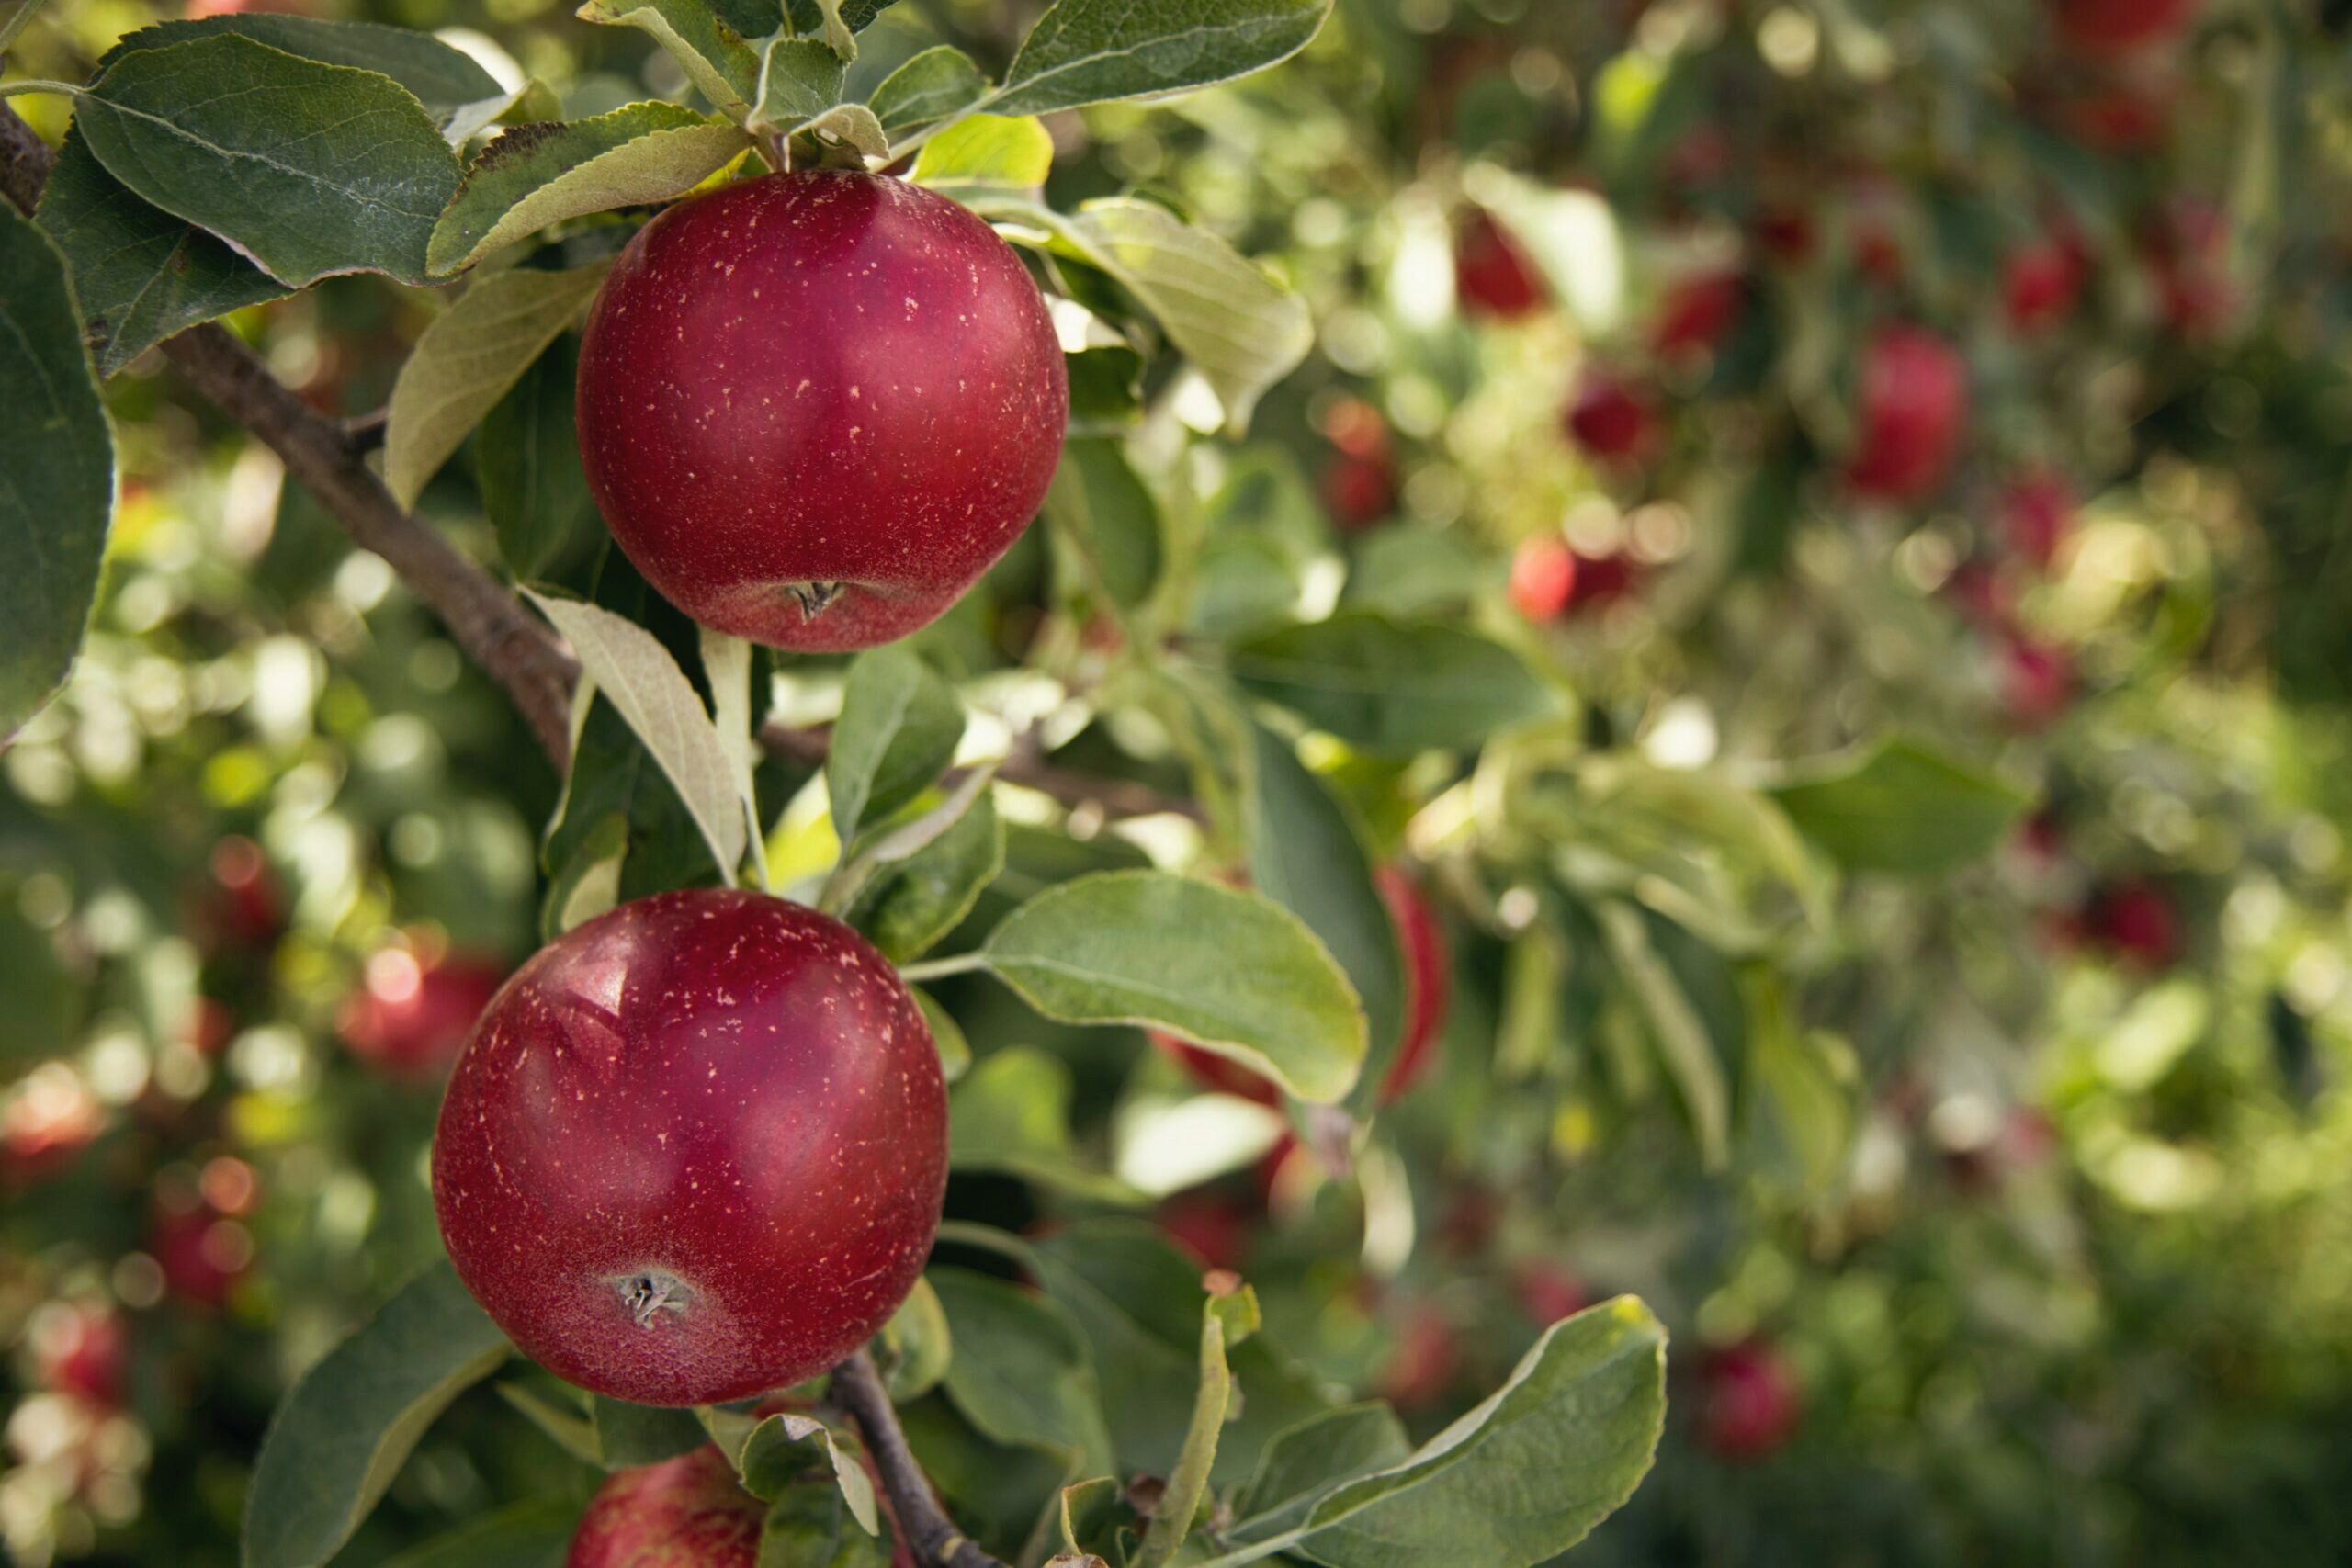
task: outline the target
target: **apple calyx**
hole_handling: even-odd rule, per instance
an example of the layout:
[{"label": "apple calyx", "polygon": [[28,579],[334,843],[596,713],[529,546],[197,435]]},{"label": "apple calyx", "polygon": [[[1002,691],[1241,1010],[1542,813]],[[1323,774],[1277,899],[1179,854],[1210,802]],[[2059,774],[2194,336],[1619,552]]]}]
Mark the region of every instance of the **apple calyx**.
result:
[{"label": "apple calyx", "polygon": [[649,1267],[617,1277],[614,1281],[631,1317],[640,1328],[652,1329],[658,1317],[664,1310],[684,1315],[695,1292],[682,1279],[665,1270]]},{"label": "apple calyx", "polygon": [[805,623],[814,623],[846,590],[849,584],[843,581],[818,581],[786,585],[785,592],[799,606]]}]

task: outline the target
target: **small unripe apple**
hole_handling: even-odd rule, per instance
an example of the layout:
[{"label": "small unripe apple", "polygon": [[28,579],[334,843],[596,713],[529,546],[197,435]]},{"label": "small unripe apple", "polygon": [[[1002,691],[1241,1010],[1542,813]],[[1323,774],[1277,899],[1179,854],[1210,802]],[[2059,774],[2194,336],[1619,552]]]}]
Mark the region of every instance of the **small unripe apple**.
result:
[{"label": "small unripe apple", "polygon": [[[1404,965],[1403,1012],[1397,1051],[1381,1082],[1377,1101],[1385,1106],[1407,1092],[1429,1066],[1451,995],[1451,959],[1432,910],[1411,879],[1392,865],[1374,868],[1374,883],[1398,937]],[[1154,1045],[1178,1062],[1203,1087],[1271,1107],[1280,1107],[1281,1093],[1269,1080],[1229,1059],[1159,1031],[1148,1032]]]},{"label": "small unripe apple", "polygon": [[436,1078],[456,1058],[504,976],[506,966],[480,958],[421,956],[404,947],[388,946],[368,956],[361,987],[346,998],[337,1016],[337,1032],[353,1054],[391,1077],[413,1080]]},{"label": "small unripe apple", "polygon": [[1676,281],[1667,290],[1650,336],[1655,352],[1668,358],[1713,352],[1736,324],[1744,305],[1744,286],[1738,274],[1725,270],[1697,273]]},{"label": "small unripe apple", "polygon": [[1964,438],[1971,403],[1966,367],[1957,351],[1942,337],[1915,325],[1898,322],[1880,328],[1865,344],[1859,375],[1856,446],[1847,467],[1849,482],[1862,495],[1899,503],[1922,502],[1939,489]]},{"label": "small unripe apple", "polygon": [[1520,320],[1541,310],[1546,298],[1540,274],[1516,238],[1484,209],[1468,209],[1455,228],[1455,265],[1457,290],[1464,315],[1471,319],[1505,321]]},{"label": "small unripe apple", "polygon": [[1746,1344],[1708,1352],[1702,1363],[1702,1393],[1698,1414],[1698,1439],[1704,1448],[1724,1459],[1754,1461],[1783,1448],[1802,1421],[1802,1394],[1793,1371],[1772,1346],[1758,1340]]},{"label": "small unripe apple", "polygon": [[937,1052],[918,1008],[887,960],[846,925],[804,907],[747,892],[705,889],[662,893],[624,905],[567,932],[528,960],[492,1001],[454,1069],[432,1156],[435,1199],[444,1239],[461,1278],[524,1352],[577,1385],[639,1404],[679,1406],[750,1397],[825,1371],[879,1329],[914,1285],[937,1229],[946,1179],[946,1100]]},{"label": "small unripe apple", "polygon": [[2073,526],[2076,507],[2073,491],[2062,478],[2047,470],[2033,470],[2013,483],[2001,500],[2001,516],[2012,549],[2020,558],[2045,570],[2052,562]]},{"label": "small unripe apple", "polygon": [[933,621],[1002,555],[1035,516],[1057,464],[1068,417],[1067,370],[1039,289],[1008,245],[967,209],[897,178],[853,172],[811,171],[745,180],[666,209],[630,241],[598,295],[583,333],[577,387],[578,437],[590,486],[616,542],[655,588],[702,625],[782,649],[839,652],[890,641]]},{"label": "small unripe apple", "polygon": [[1582,451],[1595,458],[1614,462],[1631,462],[1647,456],[1656,440],[1657,418],[1651,402],[1621,377],[1603,369],[1593,369],[1582,378],[1563,420],[1567,434]]},{"label": "small unripe apple", "polygon": [[2144,47],[2175,36],[2186,28],[2201,5],[2201,0],[2052,0],[2052,18],[2062,38],[2076,50],[2094,54],[2113,54]]},{"label": "small unripe apple", "polygon": [[714,1443],[656,1464],[614,1472],[599,1488],[579,1523],[564,1568],[755,1568],[767,1506],[744,1490],[725,1454]]},{"label": "small unripe apple", "polygon": [[40,1384],[53,1392],[74,1395],[103,1409],[118,1406],[121,1402],[129,1359],[129,1338],[122,1317],[109,1307],[95,1302],[52,1303],[33,1316],[28,1334]]}]

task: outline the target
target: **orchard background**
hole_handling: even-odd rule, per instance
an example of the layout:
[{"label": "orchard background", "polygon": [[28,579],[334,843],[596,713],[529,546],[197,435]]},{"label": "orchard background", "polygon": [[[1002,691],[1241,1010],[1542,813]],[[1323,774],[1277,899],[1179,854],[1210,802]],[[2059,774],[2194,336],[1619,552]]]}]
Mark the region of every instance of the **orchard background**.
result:
[{"label": "orchard background", "polygon": [[[2351,7],[2328,0],[1229,0],[872,1],[320,0],[297,13],[20,0],[0,17],[0,1340],[8,1349],[0,1540],[18,1563],[477,1564],[1035,1562],[1628,1563],[2335,1563],[2352,1552],[2352,859]],[[660,1409],[584,1393],[514,1354],[444,1260],[430,1151],[444,1082],[490,996],[527,955],[624,899],[761,881],[851,920],[915,982],[947,1085],[945,1226],[872,1357],[770,1401]],[[786,161],[899,175],[990,220],[1051,301],[1069,421],[1037,524],[931,625],[852,658],[699,634],[612,544],[582,460],[581,323],[623,243],[664,203]],[[634,1557],[686,1501],[734,1544]],[[712,364],[806,353],[752,334],[707,345]],[[1037,449],[976,423],[981,467]]]}]

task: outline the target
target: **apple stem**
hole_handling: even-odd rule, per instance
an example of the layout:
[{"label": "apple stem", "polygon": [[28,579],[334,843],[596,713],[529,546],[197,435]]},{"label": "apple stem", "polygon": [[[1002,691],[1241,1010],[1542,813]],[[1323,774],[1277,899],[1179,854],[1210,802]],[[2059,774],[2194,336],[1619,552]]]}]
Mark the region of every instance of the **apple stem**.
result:
[{"label": "apple stem", "polygon": [[926,1568],[1007,1568],[1006,1564],[964,1536],[941,1507],[931,1483],[911,1451],[883,1381],[869,1353],[862,1348],[832,1370],[829,1390],[831,1400],[854,1416],[890,1500],[894,1521]]},{"label": "apple stem", "polygon": [[840,581],[817,581],[787,585],[786,592],[800,607],[805,622],[814,622],[846,591],[847,583]]}]

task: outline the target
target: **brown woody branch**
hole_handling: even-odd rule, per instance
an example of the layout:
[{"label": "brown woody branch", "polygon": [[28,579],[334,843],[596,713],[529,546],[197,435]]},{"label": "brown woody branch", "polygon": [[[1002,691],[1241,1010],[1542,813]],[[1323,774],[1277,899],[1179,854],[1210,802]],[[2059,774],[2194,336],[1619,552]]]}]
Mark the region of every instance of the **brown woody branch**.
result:
[{"label": "brown woody branch", "polygon": [[862,1348],[833,1369],[829,1388],[830,1400],[854,1416],[883,1482],[898,1528],[922,1561],[937,1568],[1007,1568],[1004,1563],[962,1535],[939,1504],[930,1483],[911,1451],[877,1368],[867,1351]]}]

